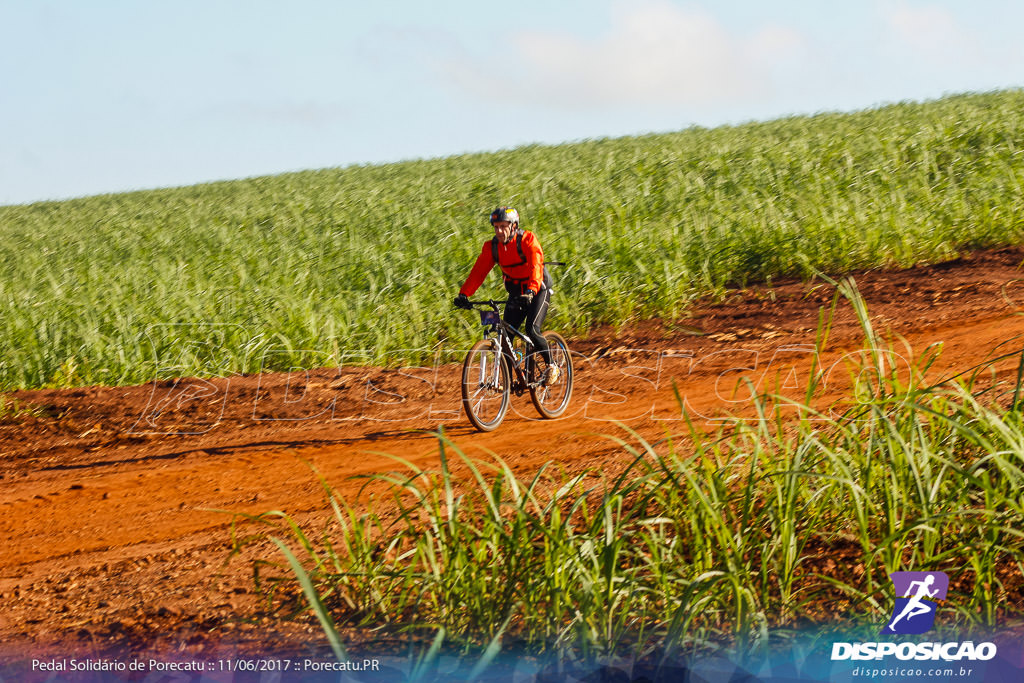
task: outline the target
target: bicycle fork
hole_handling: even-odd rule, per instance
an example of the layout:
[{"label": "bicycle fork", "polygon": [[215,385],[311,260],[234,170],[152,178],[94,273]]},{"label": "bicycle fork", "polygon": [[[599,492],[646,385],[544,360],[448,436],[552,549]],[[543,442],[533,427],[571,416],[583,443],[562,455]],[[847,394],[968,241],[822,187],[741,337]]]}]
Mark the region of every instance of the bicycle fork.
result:
[{"label": "bicycle fork", "polygon": [[501,374],[500,370],[501,354],[500,348],[495,344],[496,355],[495,362],[491,364],[494,368],[489,367],[489,356],[482,354],[480,363],[479,386],[486,389],[497,391],[501,391]]}]

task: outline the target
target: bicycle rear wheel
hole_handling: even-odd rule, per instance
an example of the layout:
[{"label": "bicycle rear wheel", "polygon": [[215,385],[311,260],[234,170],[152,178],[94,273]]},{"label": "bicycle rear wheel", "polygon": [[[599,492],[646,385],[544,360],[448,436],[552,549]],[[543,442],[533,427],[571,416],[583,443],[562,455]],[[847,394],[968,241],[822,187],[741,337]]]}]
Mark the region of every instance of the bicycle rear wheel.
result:
[{"label": "bicycle rear wheel", "polygon": [[560,334],[553,332],[546,332],[542,334],[548,342],[551,358],[551,363],[559,368],[559,377],[556,383],[549,386],[537,384],[537,380],[544,376],[544,372],[547,366],[539,353],[534,354],[534,360],[531,364],[531,375],[534,379],[531,383],[530,393],[533,404],[543,418],[552,419],[561,416],[569,406],[573,389],[573,369],[571,357],[566,341]]},{"label": "bicycle rear wheel", "polygon": [[498,427],[508,409],[510,397],[510,373],[504,358],[493,340],[481,340],[474,345],[467,355],[463,365],[461,386],[463,407],[470,422],[480,431],[492,431]]}]

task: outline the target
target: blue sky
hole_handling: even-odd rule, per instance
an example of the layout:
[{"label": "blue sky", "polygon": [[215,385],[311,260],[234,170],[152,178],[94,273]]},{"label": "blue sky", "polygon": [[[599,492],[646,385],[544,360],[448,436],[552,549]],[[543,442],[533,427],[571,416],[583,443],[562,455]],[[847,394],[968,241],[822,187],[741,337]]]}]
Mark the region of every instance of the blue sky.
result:
[{"label": "blue sky", "polygon": [[883,0],[837,3],[808,0],[677,2],[673,0],[521,0],[516,3],[306,0],[278,1],[180,0],[174,3],[104,0],[0,0],[0,205],[320,168],[501,149],[534,142],[549,143],[768,119],[791,114],[860,109],[894,101],[932,99],[949,93],[1024,86],[1024,3],[1007,1]]}]

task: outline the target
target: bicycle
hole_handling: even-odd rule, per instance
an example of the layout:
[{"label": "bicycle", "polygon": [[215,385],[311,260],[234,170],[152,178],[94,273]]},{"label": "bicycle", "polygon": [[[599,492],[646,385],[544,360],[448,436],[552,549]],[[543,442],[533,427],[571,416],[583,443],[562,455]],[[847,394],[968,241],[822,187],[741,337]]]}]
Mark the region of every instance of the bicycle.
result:
[{"label": "bicycle", "polygon": [[529,390],[532,403],[543,418],[551,420],[562,415],[569,406],[573,388],[573,370],[571,356],[565,339],[556,332],[544,332],[543,336],[548,341],[552,364],[558,366],[560,376],[555,383],[548,385],[543,381],[546,367],[542,354],[534,351],[534,344],[527,336],[504,321],[499,313],[499,306],[505,303],[493,300],[469,302],[469,309],[490,309],[479,311],[485,336],[470,349],[463,364],[461,384],[463,407],[471,423],[480,431],[492,431],[500,425],[508,409],[511,393],[520,396]]}]

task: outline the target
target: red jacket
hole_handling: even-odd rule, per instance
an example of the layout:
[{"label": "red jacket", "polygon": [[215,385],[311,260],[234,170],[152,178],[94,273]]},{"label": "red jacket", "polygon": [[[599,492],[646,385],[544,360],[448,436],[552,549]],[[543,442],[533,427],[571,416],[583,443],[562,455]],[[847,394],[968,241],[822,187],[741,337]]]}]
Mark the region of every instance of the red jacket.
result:
[{"label": "red jacket", "polygon": [[[544,259],[541,247],[534,234],[526,230],[522,236],[522,250],[525,263],[520,256],[515,235],[506,243],[498,243],[498,264],[501,268],[505,281],[524,285],[524,289],[532,289],[536,294],[542,290]],[[495,264],[492,251],[492,240],[487,240],[483,245],[482,249],[468,277],[460,290],[461,295],[472,296],[481,285]]]}]

